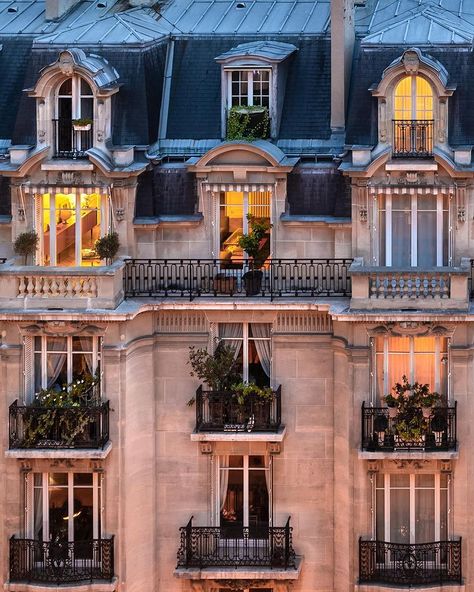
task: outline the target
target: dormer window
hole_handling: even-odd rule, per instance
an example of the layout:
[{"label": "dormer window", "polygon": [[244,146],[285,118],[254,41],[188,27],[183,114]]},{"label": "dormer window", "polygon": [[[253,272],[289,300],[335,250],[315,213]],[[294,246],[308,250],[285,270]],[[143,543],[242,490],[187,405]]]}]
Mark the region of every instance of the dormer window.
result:
[{"label": "dormer window", "polygon": [[228,107],[239,106],[253,106],[270,107],[270,82],[271,72],[268,70],[257,69],[255,70],[236,70],[228,72],[228,82],[229,86],[228,95]]},{"label": "dormer window", "polygon": [[433,93],[430,83],[421,76],[412,75],[404,77],[395,87],[394,106],[394,125],[393,134],[394,138],[393,155],[398,157],[409,156],[427,157],[431,156],[433,148]]},{"label": "dormer window", "polygon": [[85,156],[85,152],[93,146],[93,139],[94,97],[91,87],[86,80],[78,75],[74,75],[63,82],[59,87],[56,100],[55,137],[55,156],[61,158],[81,158]]}]

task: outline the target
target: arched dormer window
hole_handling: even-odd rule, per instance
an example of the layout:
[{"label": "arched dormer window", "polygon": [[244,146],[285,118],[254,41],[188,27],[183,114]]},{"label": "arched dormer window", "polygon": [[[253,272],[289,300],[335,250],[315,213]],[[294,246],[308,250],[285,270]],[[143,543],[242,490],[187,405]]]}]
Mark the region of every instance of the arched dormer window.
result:
[{"label": "arched dormer window", "polygon": [[84,156],[86,151],[93,146],[94,95],[91,87],[85,79],[78,75],[73,75],[62,82],[57,91],[55,110],[56,110],[55,127],[55,156],[66,158],[79,158]]},{"label": "arched dormer window", "polygon": [[418,75],[410,75],[403,78],[396,84],[394,94],[394,120],[393,135],[394,139],[393,150],[393,156],[413,156],[424,157],[432,155],[433,145],[433,91],[429,82],[424,78]]}]

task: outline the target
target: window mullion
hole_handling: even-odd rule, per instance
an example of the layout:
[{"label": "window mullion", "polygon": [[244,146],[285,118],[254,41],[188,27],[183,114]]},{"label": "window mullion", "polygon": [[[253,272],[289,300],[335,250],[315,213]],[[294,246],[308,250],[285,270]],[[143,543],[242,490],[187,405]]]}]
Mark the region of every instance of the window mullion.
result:
[{"label": "window mullion", "polygon": [[416,502],[415,495],[416,497],[415,482],[415,474],[410,474],[410,495],[409,493],[410,501],[409,513],[410,521],[410,543],[413,544],[416,542],[416,521],[415,512]]},{"label": "window mullion", "polygon": [[248,383],[249,377],[249,371],[248,367],[249,359],[249,323],[243,323],[243,341],[242,345],[243,349],[243,381]]},{"label": "window mullion", "polygon": [[42,498],[43,522],[43,541],[50,541],[49,522],[49,492],[48,473],[42,473],[42,486],[43,494]]},{"label": "window mullion", "polygon": [[440,502],[440,474],[436,472],[435,477],[435,489],[434,494],[435,502],[434,507],[435,517],[434,515],[435,523],[435,541],[441,541],[440,532],[441,505]]},{"label": "window mullion", "polygon": [[68,495],[68,541],[70,542],[74,541],[74,473],[68,471],[68,489],[67,487]]},{"label": "window mullion", "polygon": [[391,536],[390,529],[390,474],[386,473],[384,475],[384,505],[385,527],[385,533],[384,537],[386,541],[390,541]]},{"label": "window mullion", "polygon": [[81,196],[77,191],[75,194],[75,214],[76,218],[75,231],[75,265],[81,265],[82,238],[81,233],[82,220],[81,217]]},{"label": "window mullion", "polygon": [[56,223],[57,219],[56,214],[56,193],[52,192],[50,194],[50,259],[50,265],[55,266],[57,265],[56,240],[57,225]]},{"label": "window mullion", "polygon": [[41,374],[42,372],[41,380],[41,384],[42,388],[48,388],[47,365],[47,358],[48,354],[47,349],[47,336],[41,336]]},{"label": "window mullion", "polygon": [[410,337],[409,339],[410,347],[410,381],[412,384],[415,380],[415,364],[414,337]]},{"label": "window mullion", "polygon": [[441,361],[440,359],[441,355],[440,346],[440,337],[436,335],[435,340],[435,359],[434,370],[435,374],[434,379],[434,390],[439,393],[440,392],[440,365]]},{"label": "window mullion", "polygon": [[417,99],[416,76],[414,74],[411,78],[411,119],[416,121],[417,117],[417,104],[416,106],[417,100]]},{"label": "window mullion", "polygon": [[248,84],[247,85],[247,92],[248,104],[249,106],[253,106],[253,71],[249,71],[248,73],[247,80]]},{"label": "window mullion", "polygon": [[389,394],[388,375],[389,377],[389,340],[386,335],[384,338],[384,357],[383,380],[383,395]]},{"label": "window mullion", "polygon": [[72,342],[72,338],[73,337],[70,336],[66,337],[66,345],[67,373],[67,378],[68,384],[72,383],[73,377],[73,365]]},{"label": "window mullion", "polygon": [[386,218],[385,239],[386,244],[385,247],[385,265],[389,267],[392,266],[392,195],[385,195],[385,214]]},{"label": "window mullion", "polygon": [[443,194],[437,196],[437,204],[436,227],[436,254],[437,266],[443,266],[443,241],[444,237],[443,226]]},{"label": "window mullion", "polygon": [[99,514],[100,510],[99,505],[99,495],[98,488],[99,474],[94,471],[93,475],[93,538],[96,539],[100,538],[99,528]]},{"label": "window mullion", "polygon": [[411,197],[411,266],[416,268],[417,264],[417,195],[415,192]]},{"label": "window mullion", "polygon": [[243,514],[244,522],[243,526],[248,528],[249,524],[249,463],[249,456],[244,454],[243,459],[243,484],[244,488],[243,497],[244,510]]}]

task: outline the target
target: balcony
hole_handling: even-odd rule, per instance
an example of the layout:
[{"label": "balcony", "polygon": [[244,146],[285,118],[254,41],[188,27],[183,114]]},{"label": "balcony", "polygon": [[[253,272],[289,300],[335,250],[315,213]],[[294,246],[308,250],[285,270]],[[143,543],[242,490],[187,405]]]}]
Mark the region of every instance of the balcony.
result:
[{"label": "balcony", "polygon": [[63,585],[86,582],[92,583],[96,580],[111,581],[114,577],[114,537],[77,542],[57,541],[44,542],[31,539],[16,538],[12,536],[10,540],[10,582],[15,582],[54,585]]},{"label": "balcony", "polygon": [[292,530],[289,517],[284,527],[239,527],[230,529],[219,527],[197,527],[192,525],[192,516],[187,525],[180,529],[180,547],[178,551],[178,560],[177,569],[182,568],[186,569],[193,568],[203,569],[228,567],[233,568],[262,568],[286,570],[297,569],[296,557],[292,544]]},{"label": "balcony", "polygon": [[63,159],[87,159],[86,151],[93,147],[93,124],[84,125],[81,130],[78,126],[74,126],[71,118],[61,118],[59,119],[53,119],[53,134],[54,158]]},{"label": "balcony", "polygon": [[116,261],[112,265],[92,267],[60,267],[26,266],[13,265],[9,262],[0,266],[0,309],[20,309],[24,310],[35,309],[61,310],[66,309],[115,309],[123,299],[123,275],[124,261]]},{"label": "balcony", "polygon": [[281,441],[284,435],[284,429],[281,423],[281,385],[273,393],[273,401],[262,400],[257,397],[250,397],[240,405],[234,393],[226,392],[204,391],[201,385],[196,392],[196,429],[191,439],[195,440],[234,439],[264,440]]},{"label": "balcony", "polygon": [[456,423],[457,403],[450,407],[435,407],[429,417],[425,419],[425,426],[424,433],[418,437],[408,435],[399,429],[397,416],[391,417],[391,410],[386,407],[365,407],[365,403],[362,403],[362,450],[368,452],[386,452],[390,453],[403,451],[444,452],[457,451],[457,428]]},{"label": "balcony", "polygon": [[359,540],[359,583],[384,584],[399,586],[415,586],[453,584],[462,584],[461,538],[457,540],[415,544],[403,544],[380,541],[373,541]]},{"label": "balcony", "polygon": [[469,304],[469,292],[468,287],[471,271],[471,259],[463,258],[459,267],[438,267],[424,270],[416,268],[397,269],[389,267],[378,267],[364,266],[363,258],[355,258],[349,270],[352,278],[352,291],[351,308],[360,310],[407,309],[425,310],[434,309],[443,309],[467,311]]},{"label": "balcony", "polygon": [[185,298],[191,300],[202,296],[236,298],[248,296],[266,297],[272,300],[283,297],[348,297],[351,293],[351,281],[348,272],[352,259],[272,259],[267,261],[258,279],[249,277],[248,261],[233,259],[232,268],[226,267],[224,262],[218,259],[131,259],[126,261],[125,276],[125,297],[130,298],[138,297]]},{"label": "balcony", "polygon": [[431,158],[433,154],[433,120],[393,120],[393,139],[392,158]]}]

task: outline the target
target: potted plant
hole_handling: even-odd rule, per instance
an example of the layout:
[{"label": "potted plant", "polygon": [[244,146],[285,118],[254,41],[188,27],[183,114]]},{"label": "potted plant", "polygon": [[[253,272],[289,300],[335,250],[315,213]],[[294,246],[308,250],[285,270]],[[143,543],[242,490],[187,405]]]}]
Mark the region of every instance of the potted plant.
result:
[{"label": "potted plant", "polygon": [[422,410],[423,417],[427,419],[432,415],[432,410],[435,404],[439,402],[441,398],[438,393],[429,391],[429,387],[426,383],[426,385],[421,385],[420,394],[420,402]]},{"label": "potted plant", "polygon": [[95,249],[99,257],[106,260],[107,265],[111,264],[120,247],[120,245],[118,233],[112,231],[96,241],[95,245]]},{"label": "potted plant", "polygon": [[389,413],[389,417],[393,419],[394,418],[398,415],[398,399],[392,395],[388,393],[384,398],[386,404],[388,408]]},{"label": "potted plant", "polygon": [[247,218],[251,230],[249,233],[241,235],[238,240],[238,246],[246,252],[249,258],[250,266],[250,270],[243,275],[244,284],[247,296],[257,295],[261,290],[263,273],[259,268],[264,264],[265,258],[261,254],[262,241],[265,237],[272,226],[266,218],[258,218],[248,213]]},{"label": "potted plant", "polygon": [[34,230],[30,230],[19,234],[16,239],[13,246],[14,250],[16,254],[24,257],[24,263],[26,266],[28,257],[34,255],[37,249],[39,238],[38,234]]},{"label": "potted plant", "polygon": [[230,107],[228,115],[227,126],[227,132],[226,139],[231,141],[234,140],[243,140],[251,142],[257,139],[263,139],[268,138],[269,134],[270,122],[268,108],[264,106],[237,106]]},{"label": "potted plant", "polygon": [[265,423],[270,416],[271,409],[271,405],[275,398],[275,392],[269,387],[260,387],[254,383],[240,382],[232,386],[232,396],[237,403],[239,408],[239,423],[243,425],[248,432],[251,432],[256,422],[260,424]]},{"label": "potted plant", "polygon": [[88,131],[91,129],[92,123],[92,119],[88,118],[80,118],[76,119],[72,119],[72,123],[74,131]]}]

